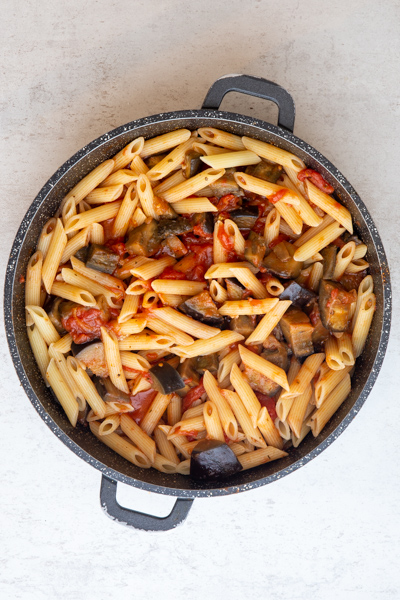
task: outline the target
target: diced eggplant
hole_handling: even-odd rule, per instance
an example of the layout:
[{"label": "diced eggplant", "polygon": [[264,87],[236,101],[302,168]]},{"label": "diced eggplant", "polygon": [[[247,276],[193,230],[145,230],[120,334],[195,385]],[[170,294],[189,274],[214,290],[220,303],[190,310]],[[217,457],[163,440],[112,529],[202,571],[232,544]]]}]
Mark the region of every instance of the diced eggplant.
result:
[{"label": "diced eggplant", "polygon": [[46,311],[52,323],[60,335],[65,335],[66,331],[63,326],[61,319],[62,319],[59,308],[61,303],[64,302],[63,298],[55,297],[51,305],[51,309]]},{"label": "diced eggplant", "polygon": [[205,291],[190,298],[181,304],[179,306],[179,310],[185,314],[195,319],[213,327],[222,327],[224,323],[224,318],[220,315],[212,298],[208,291]]},{"label": "diced eggplant", "polygon": [[264,258],[266,250],[266,244],[264,238],[251,230],[249,236],[245,243],[245,251],[244,253],[245,259],[257,267],[260,267]]},{"label": "diced eggplant", "polygon": [[240,315],[232,318],[230,324],[229,329],[244,336],[245,338],[249,337],[254,330],[256,326],[256,315]]},{"label": "diced eggplant", "polygon": [[152,219],[149,223],[144,223],[130,232],[126,244],[126,248],[130,254],[144,256],[148,257],[156,253],[159,249],[161,244],[161,240],[157,230],[158,228],[158,224],[156,220]]},{"label": "diced eggplant", "polygon": [[196,362],[196,371],[202,376],[205,371],[209,371],[213,375],[217,373],[219,363],[217,353],[197,357]]},{"label": "diced eggplant", "polygon": [[315,351],[323,351],[324,347],[323,346],[325,341],[329,336],[329,332],[323,325],[321,321],[318,300],[318,298],[316,298],[304,308],[305,312],[310,317],[310,321],[314,328],[312,335],[312,341]]},{"label": "diced eggplant", "polygon": [[360,284],[367,274],[367,270],[356,273],[348,273],[346,272],[341,276],[340,281],[341,285],[348,291],[354,290],[358,290]]},{"label": "diced eggplant", "polygon": [[339,283],[334,281],[321,279],[319,290],[319,307],[322,324],[331,332],[345,332],[348,326],[350,319],[350,307],[352,302],[356,301],[357,295],[354,289],[349,292]]},{"label": "diced eggplant", "polygon": [[244,192],[236,182],[233,175],[236,169],[226,169],[224,176],[209,185],[196,193],[197,196],[211,197],[215,197],[220,198],[228,194],[234,194],[238,196],[243,196]]},{"label": "diced eggplant", "polygon": [[[274,247],[273,251],[263,260],[263,265],[268,271],[277,276],[286,279],[294,279],[299,276],[304,262],[299,262],[294,260],[293,256],[296,250],[296,247],[286,241],[282,241],[281,243]],[[284,253],[289,255],[288,259],[284,261],[280,260],[278,256],[283,256]]]},{"label": "diced eggplant", "polygon": [[279,322],[286,340],[290,345],[293,352],[297,358],[302,358],[308,356],[314,352],[312,340],[313,327],[308,316],[304,312],[295,307],[288,309]]},{"label": "diced eggplant", "polygon": [[149,371],[149,373],[152,379],[153,388],[163,394],[169,394],[182,389],[185,387],[185,383],[177,370],[168,363],[164,361],[161,361],[153,366]]},{"label": "diced eggplant", "polygon": [[86,263],[89,249],[89,246],[85,246],[76,251],[74,255],[75,257],[76,258],[82,262]]},{"label": "diced eggplant", "polygon": [[[207,234],[209,235],[213,234],[214,228],[214,222],[213,213],[209,212],[201,213],[194,214],[191,220],[191,223],[194,228],[199,226],[203,234]],[[193,232],[196,233],[196,230]]]},{"label": "diced eggplant", "polygon": [[263,343],[264,350],[261,354],[261,356],[270,362],[280,367],[285,371],[287,371],[289,366],[288,349],[286,345],[278,341],[275,336],[271,334]]},{"label": "diced eggplant", "polygon": [[336,264],[337,246],[333,245],[329,245],[320,252],[323,257],[323,272],[322,279],[332,279],[335,269]]},{"label": "diced eggplant", "polygon": [[93,374],[103,378],[109,375],[104,349],[103,343],[101,341],[85,344],[83,348],[79,352],[75,354],[75,358],[80,362],[84,364],[89,374]]},{"label": "diced eggplant", "polygon": [[149,169],[151,169],[157,165],[161,160],[167,156],[167,153],[161,153],[163,154],[154,155],[146,159],[145,162]]},{"label": "diced eggplant", "polygon": [[279,385],[266,376],[261,373],[260,372],[246,366],[243,372],[244,375],[252,389],[267,395],[270,396],[276,395],[280,389],[281,389]]},{"label": "diced eggplant", "polygon": [[283,173],[283,168],[282,166],[264,159],[258,164],[253,166],[247,167],[246,172],[251,175],[258,178],[272,183],[276,183]]},{"label": "diced eggplant", "polygon": [[97,244],[90,244],[87,256],[86,267],[94,269],[103,273],[112,274],[116,268],[119,260],[119,255],[111,250],[109,247]]},{"label": "diced eggplant", "polygon": [[167,254],[174,257],[178,259],[183,257],[188,253],[187,249],[181,240],[176,236],[170,236],[165,240],[163,242],[163,247],[162,249],[163,253]]},{"label": "diced eggplant", "polygon": [[[96,383],[96,388],[104,401],[109,402],[116,402],[120,404],[130,404],[130,396],[117,388],[112,382],[108,376],[107,378],[101,379],[96,378],[100,383],[99,387]],[[101,392],[101,385],[104,390],[104,396]]]},{"label": "diced eggplant", "polygon": [[302,308],[310,302],[316,298],[316,294],[312,291],[307,289],[304,287],[293,281],[285,289],[280,295],[279,298],[281,300],[289,300],[293,303],[291,304]]},{"label": "diced eggplant", "polygon": [[258,206],[246,206],[246,208],[239,208],[234,210],[229,213],[229,218],[237,224],[240,229],[252,229],[258,217]]},{"label": "diced eggplant", "polygon": [[182,170],[185,178],[188,179],[193,176],[197,174],[204,163],[200,160],[201,154],[193,150],[191,150],[186,153]]},{"label": "diced eggplant", "polygon": [[246,291],[244,286],[235,278],[226,278],[225,280],[227,293],[228,295],[228,300],[239,300],[243,299],[244,293]]},{"label": "diced eggplant", "polygon": [[74,308],[78,308],[82,306],[78,304],[71,301],[62,301],[58,306],[58,310],[62,320],[69,318],[73,313]]},{"label": "diced eggplant", "polygon": [[177,214],[173,208],[172,204],[169,203],[160,197],[154,196],[153,205],[157,218],[169,219],[173,219],[177,218]]},{"label": "diced eggplant", "polygon": [[188,388],[188,390],[195,386],[199,383],[200,378],[199,374],[196,369],[197,361],[197,357],[189,358],[180,363],[177,369],[185,384]]},{"label": "diced eggplant", "polygon": [[242,466],[233,452],[226,443],[216,440],[200,440],[193,449],[191,454],[190,469],[190,476],[197,481],[213,481],[223,479],[231,476],[242,470]]},{"label": "diced eggplant", "polygon": [[178,217],[177,219],[169,220],[161,220],[158,225],[157,234],[161,240],[168,236],[175,235],[179,235],[193,230],[193,226],[189,220],[182,217]]},{"label": "diced eggplant", "polygon": [[349,232],[345,232],[345,233],[342,237],[343,242],[346,244],[349,242],[354,241],[356,245],[357,246],[363,243],[361,239],[356,235],[354,234],[350,234]]}]

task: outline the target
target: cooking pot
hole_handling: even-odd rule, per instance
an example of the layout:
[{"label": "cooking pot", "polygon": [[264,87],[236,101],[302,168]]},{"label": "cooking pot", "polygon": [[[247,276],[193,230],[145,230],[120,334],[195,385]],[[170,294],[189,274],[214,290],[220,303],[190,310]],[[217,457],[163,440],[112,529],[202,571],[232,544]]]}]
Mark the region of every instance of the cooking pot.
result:
[{"label": "cooking pot", "polygon": [[[194,498],[228,495],[266,485],[289,474],[317,456],[339,436],[357,414],[377,379],[387,346],[391,316],[391,291],[388,265],[381,239],[367,209],[351,185],[331,163],[310,145],[293,135],[295,109],[291,95],[278,85],[264,79],[241,75],[230,75],[218,79],[211,87],[200,110],[189,110],[158,114],[128,123],[100,137],[83,148],[60,167],[39,192],[23,219],[12,248],[6,274],[4,307],[7,338],[17,374],[31,402],[41,417],[57,437],[75,453],[102,473],[100,497],[102,507],[109,516],[127,525],[147,530],[168,530],[185,520]],[[62,199],[71,188],[101,162],[113,156],[132,140],[140,136],[150,138],[181,128],[195,129],[206,126],[218,128],[242,136],[247,136],[271,143],[299,156],[310,168],[318,170],[335,189],[338,199],[351,211],[355,231],[368,247],[368,259],[377,300],[376,311],[364,352],[357,362],[352,381],[351,393],[317,438],[309,434],[298,448],[290,448],[288,457],[240,473],[223,482],[198,483],[182,475],[163,474],[153,469],[141,469],[128,462],[100,442],[88,429],[78,425],[74,430],[61,408],[43,381],[30,348],[25,326],[24,287],[20,280],[25,271],[43,225],[56,211]],[[176,496],[177,500],[170,514],[165,518],[158,518],[121,507],[116,500],[117,481],[154,492]],[[278,126],[250,117],[218,110],[223,97],[231,90],[273,101],[279,108]]]}]

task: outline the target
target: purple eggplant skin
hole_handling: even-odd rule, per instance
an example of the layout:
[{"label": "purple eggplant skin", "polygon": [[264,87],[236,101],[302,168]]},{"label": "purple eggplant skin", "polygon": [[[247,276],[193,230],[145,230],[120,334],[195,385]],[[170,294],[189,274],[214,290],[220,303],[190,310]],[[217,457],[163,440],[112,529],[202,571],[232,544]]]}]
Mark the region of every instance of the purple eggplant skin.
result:
[{"label": "purple eggplant skin", "polygon": [[196,357],[196,364],[195,368],[198,373],[203,377],[205,371],[209,371],[211,374],[216,375],[218,368],[219,363],[217,353],[201,356]]},{"label": "purple eggplant skin", "polygon": [[178,306],[180,311],[196,320],[204,323],[210,326],[219,328],[223,327],[226,322],[221,314],[219,314],[217,308],[208,291],[206,291],[190,298]]},{"label": "purple eggplant skin", "polygon": [[[86,344],[78,345],[74,344],[75,348],[72,350],[77,360],[81,361],[86,367],[88,374],[93,374],[102,377],[108,377],[108,368],[105,356],[103,343],[100,341],[93,341]],[[75,354],[76,347],[80,350]]]},{"label": "purple eggplant skin", "polygon": [[182,378],[176,369],[166,362],[161,361],[149,369],[149,373],[151,377],[154,389],[165,395],[175,392],[184,388],[185,384]]},{"label": "purple eggplant skin", "polygon": [[234,210],[229,213],[229,218],[235,222],[238,225],[239,229],[252,229],[258,217],[258,207],[249,205],[245,208],[239,208]]},{"label": "purple eggplant skin", "polygon": [[158,228],[158,222],[154,219],[149,223],[145,222],[131,231],[128,236],[128,239],[126,245],[127,250],[130,254],[144,256],[148,257],[156,253],[159,249],[161,244],[161,240],[157,230]]},{"label": "purple eggplant skin", "polygon": [[[296,247],[286,241],[282,241],[281,243],[274,247],[273,251],[263,260],[263,266],[270,272],[275,275],[284,279],[295,279],[299,276],[303,266],[303,262],[299,262],[294,260],[293,256],[296,250]],[[278,256],[286,252],[288,256],[287,260],[281,260]]]},{"label": "purple eggplant skin", "polygon": [[214,230],[214,222],[213,213],[207,212],[205,213],[200,213],[194,214],[190,221],[193,227],[200,226],[203,233],[212,234]]},{"label": "purple eggplant skin", "polygon": [[200,440],[194,448],[191,455],[190,468],[190,476],[197,481],[214,481],[227,478],[237,473],[242,470],[242,466],[233,452],[226,443],[216,440]]},{"label": "purple eggplant skin", "polygon": [[245,172],[256,177],[272,183],[276,183],[283,173],[283,167],[275,163],[270,162],[266,160],[263,160],[255,166],[247,167]]},{"label": "purple eggplant skin", "polygon": [[47,310],[48,315],[50,320],[60,335],[65,335],[66,331],[62,325],[61,316],[59,309],[60,304],[65,300],[59,297],[54,297],[53,301],[52,301],[50,310]]},{"label": "purple eggplant skin", "polygon": [[279,300],[290,300],[293,306],[297,306],[302,308],[312,301],[316,298],[316,294],[312,291],[305,288],[294,281],[292,281],[279,296]]},{"label": "purple eggplant skin", "polygon": [[115,253],[109,248],[107,246],[96,244],[91,244],[88,251],[86,263],[86,267],[91,268],[104,273],[112,274],[116,268],[119,260],[119,255]]},{"label": "purple eggplant skin", "polygon": [[168,236],[173,235],[178,235],[189,232],[193,230],[193,226],[187,218],[179,217],[176,219],[161,220],[158,225],[157,230],[157,234],[160,239],[164,239]]}]

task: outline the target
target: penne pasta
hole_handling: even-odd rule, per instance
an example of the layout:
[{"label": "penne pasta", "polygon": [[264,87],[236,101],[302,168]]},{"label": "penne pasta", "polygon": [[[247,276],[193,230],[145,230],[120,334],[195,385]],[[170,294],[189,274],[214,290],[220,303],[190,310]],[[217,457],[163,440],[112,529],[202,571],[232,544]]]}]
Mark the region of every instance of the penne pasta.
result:
[{"label": "penne pasta", "polygon": [[66,195],[61,204],[61,210],[70,198],[75,202],[75,206],[79,203],[104,180],[105,180],[112,171],[115,165],[114,160],[110,159],[102,163],[87,175]]},{"label": "penne pasta", "polygon": [[245,150],[245,147],[240,137],[235,135],[215,128],[209,127],[205,127],[203,128],[199,128],[198,130],[200,137],[207,141],[211,143],[234,151]]},{"label": "penne pasta", "polygon": [[125,414],[120,416],[120,423],[123,433],[147,456],[151,463],[154,463],[156,455],[156,442],[138,425],[136,423],[132,418]]},{"label": "penne pasta", "polygon": [[318,353],[307,357],[289,388],[284,388],[287,390],[282,394],[282,398],[289,397],[295,397],[304,393],[310,383],[320,367],[325,358],[325,353]]},{"label": "penne pasta", "polygon": [[264,315],[275,308],[280,301],[276,298],[268,298],[266,299],[255,299],[231,301],[226,301],[219,309],[220,314],[230,316],[232,317],[240,315]]},{"label": "penne pasta", "polygon": [[207,401],[203,406],[203,417],[208,439],[214,439],[225,443],[225,438],[220,419],[217,409],[216,405],[211,401]]},{"label": "penne pasta", "polygon": [[314,236],[302,245],[298,247],[294,255],[294,259],[297,261],[303,261],[308,259],[313,255],[330,244],[332,241],[341,236],[344,231],[343,227],[337,223],[332,223]]},{"label": "penne pasta", "polygon": [[[221,332],[219,329],[207,325],[189,317],[169,307],[165,307],[153,310],[153,314],[159,319],[160,319],[168,324],[173,323],[173,327],[183,331],[192,336],[203,339],[208,339],[214,337]],[[184,345],[188,345],[186,342]]]},{"label": "penne pasta", "polygon": [[79,409],[77,400],[74,397],[69,387],[62,376],[57,366],[56,361],[52,358],[49,363],[46,372],[46,376],[49,383],[61,405],[71,424],[74,428],[76,426]]},{"label": "penne pasta", "polygon": [[350,375],[348,373],[333,390],[325,400],[321,407],[314,412],[307,423],[307,425],[311,427],[312,432],[315,438],[320,433],[330,419],[347,397],[349,395],[351,387]]},{"label": "penne pasta", "polygon": [[158,335],[145,331],[145,332],[129,336],[119,341],[119,349],[122,350],[136,351],[143,350],[158,350],[171,347],[174,342],[173,338],[167,335]]},{"label": "penne pasta", "polygon": [[254,369],[270,379],[288,391],[289,387],[285,371],[281,368],[251,351],[247,348],[239,344],[239,350],[242,361],[247,367]]},{"label": "penne pasta", "polygon": [[79,304],[83,306],[95,307],[97,305],[96,301],[94,297],[91,293],[76,286],[61,282],[54,282],[52,286],[50,291],[51,295],[58,296],[65,299]]},{"label": "penne pasta", "polygon": [[103,443],[113,450],[115,452],[138,467],[145,468],[150,468],[151,464],[149,458],[125,438],[115,433],[111,433],[108,435],[99,435],[100,424],[95,421],[89,423],[91,432]]},{"label": "penne pasta", "polygon": [[228,153],[220,153],[208,156],[202,156],[201,159],[207,165],[215,169],[224,168],[229,168],[257,164],[261,161],[260,157],[253,152],[244,150]]},{"label": "penne pasta", "polygon": [[[93,205],[107,203],[119,199],[123,192],[124,186],[121,182],[121,184],[112,185],[104,187],[97,188],[88,194],[85,200],[89,205]],[[69,217],[75,216],[72,213]],[[68,218],[64,221],[67,222]]]},{"label": "penne pasta", "polygon": [[188,140],[180,144],[162,159],[151,169],[147,173],[148,179],[153,182],[158,181],[168,176],[173,171],[179,168],[184,160],[186,152],[192,148],[193,143],[193,139],[189,138]]},{"label": "penne pasta", "polygon": [[143,159],[154,154],[158,154],[170,149],[188,140],[192,133],[187,129],[180,129],[150,139],[145,141],[142,151],[140,153],[141,158]]},{"label": "penne pasta", "polygon": [[217,212],[217,208],[212,204],[208,198],[202,197],[190,197],[190,198],[174,202],[173,207],[176,213],[181,214],[186,214],[210,212]]},{"label": "penne pasta", "polygon": [[[238,425],[234,415],[226,399],[222,394],[220,389],[215,379],[209,371],[205,371],[203,378],[203,385],[209,399],[217,409],[221,425],[227,437],[234,441],[237,439],[238,429]],[[203,415],[204,415],[206,408],[204,408]]]},{"label": "penne pasta", "polygon": [[250,290],[253,296],[257,299],[266,299],[267,295],[266,288],[247,267],[245,268],[232,268],[232,266],[230,270],[232,274],[245,288]]},{"label": "penne pasta", "polygon": [[279,322],[283,315],[292,303],[288,300],[278,301],[278,303],[270,309],[247,339],[245,343],[247,345],[255,344],[264,342],[266,338],[270,335]]},{"label": "penne pasta", "polygon": [[71,376],[75,381],[84,397],[94,412],[102,419],[106,413],[106,405],[105,403],[98,393],[94,384],[89,376],[76,359],[71,356],[67,357],[67,366]]},{"label": "penne pasta", "polygon": [[82,229],[94,223],[97,223],[116,217],[122,203],[122,200],[118,200],[92,209],[88,210],[78,215],[71,217],[66,224],[65,232],[68,233]]},{"label": "penne pasta", "polygon": [[136,187],[134,183],[131,183],[126,192],[114,221],[112,229],[112,234],[113,238],[124,237],[128,230],[130,219],[132,218],[138,203],[138,197]]},{"label": "penne pasta", "polygon": [[160,259],[150,259],[152,260],[130,270],[132,275],[146,281],[153,278],[158,277],[163,272],[166,267],[172,266],[177,262],[172,256],[168,256]]},{"label": "penne pasta", "polygon": [[113,157],[114,163],[113,172],[123,169],[129,165],[135,156],[139,155],[143,149],[144,143],[144,137],[139,137],[134,140],[128,144],[117,154]]},{"label": "penne pasta", "polygon": [[191,196],[220,178],[224,175],[225,171],[224,169],[214,169],[210,168],[203,171],[183,182],[163,192],[159,192],[159,196],[168,202],[173,203]]},{"label": "penne pasta", "polygon": [[255,450],[238,456],[238,459],[242,466],[242,469],[245,470],[282,458],[288,455],[287,452],[271,446],[267,446],[266,448]]},{"label": "penne pasta", "polygon": [[324,212],[328,214],[332,217],[346,229],[351,233],[353,233],[352,219],[349,211],[336,200],[318,188],[309,180],[305,180],[304,182],[309,200],[314,204],[321,208]]},{"label": "penne pasta", "polygon": [[103,343],[105,358],[108,369],[110,379],[116,388],[128,394],[129,394],[129,389],[125,377],[122,366],[119,348],[118,344],[118,340],[115,334],[104,327],[101,327],[101,338]]},{"label": "penne pasta", "polygon": [[354,357],[357,358],[362,353],[371,324],[375,309],[376,309],[376,298],[375,294],[371,293],[365,295],[361,300],[355,320],[352,336],[352,344]]},{"label": "penne pasta", "polygon": [[42,267],[42,280],[47,293],[49,294],[52,286],[65,248],[67,244],[67,236],[60,219],[57,219],[53,233]]},{"label": "penne pasta", "polygon": [[259,156],[270,161],[280,164],[285,167],[289,167],[297,172],[306,168],[304,162],[295,155],[289,152],[279,148],[271,144],[257,140],[244,136],[242,139],[243,145],[249,150],[253,151]]},{"label": "penne pasta", "polygon": [[161,279],[157,279],[153,281],[152,280],[151,285],[152,289],[158,293],[182,295],[188,295],[192,296],[201,293],[205,289],[206,285],[205,283],[194,281]]},{"label": "penne pasta", "polygon": [[233,276],[231,269],[234,268],[248,268],[251,272],[255,274],[259,272],[259,269],[248,262],[224,262],[217,264],[213,264],[207,271],[204,276],[205,279],[211,279],[228,278]]},{"label": "penne pasta", "polygon": [[233,331],[223,331],[218,334],[208,339],[199,339],[192,344],[187,346],[177,345],[170,350],[182,358],[191,358],[200,355],[206,355],[215,353],[230,345],[235,343],[243,339],[243,336]]},{"label": "penne pasta", "polygon": [[46,373],[49,362],[48,348],[38,328],[33,321],[32,324],[27,326],[27,333],[30,345],[41,374],[46,384],[46,385],[50,385],[46,377]]},{"label": "penne pasta", "polygon": [[[221,390],[221,393],[228,403],[247,439],[254,447],[265,448],[266,444],[258,428],[254,426],[253,421],[246,408],[241,396],[237,393],[230,390]],[[247,400],[247,395],[242,390],[246,398]],[[241,388],[240,383],[237,387]]]}]

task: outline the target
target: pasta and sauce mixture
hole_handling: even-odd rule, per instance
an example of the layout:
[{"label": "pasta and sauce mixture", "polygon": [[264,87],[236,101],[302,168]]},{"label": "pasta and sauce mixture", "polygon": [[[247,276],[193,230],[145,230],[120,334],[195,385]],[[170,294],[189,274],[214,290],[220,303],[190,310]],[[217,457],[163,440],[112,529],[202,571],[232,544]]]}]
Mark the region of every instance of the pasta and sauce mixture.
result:
[{"label": "pasta and sauce mixture", "polygon": [[354,234],[350,212],[332,197],[333,188],[295,155],[264,142],[206,127],[193,132],[183,129],[150,139],[137,138],[82,179],[64,198],[57,214],[45,224],[27,269],[25,286],[27,329],[30,343],[41,373],[62,406],[72,426],[86,426],[102,442],[138,467],[188,475],[199,481],[219,479],[288,455],[289,447],[297,447],[310,432],[316,437],[350,393],[352,369],[365,344],[375,307],[372,277],[367,274],[366,245]]}]

